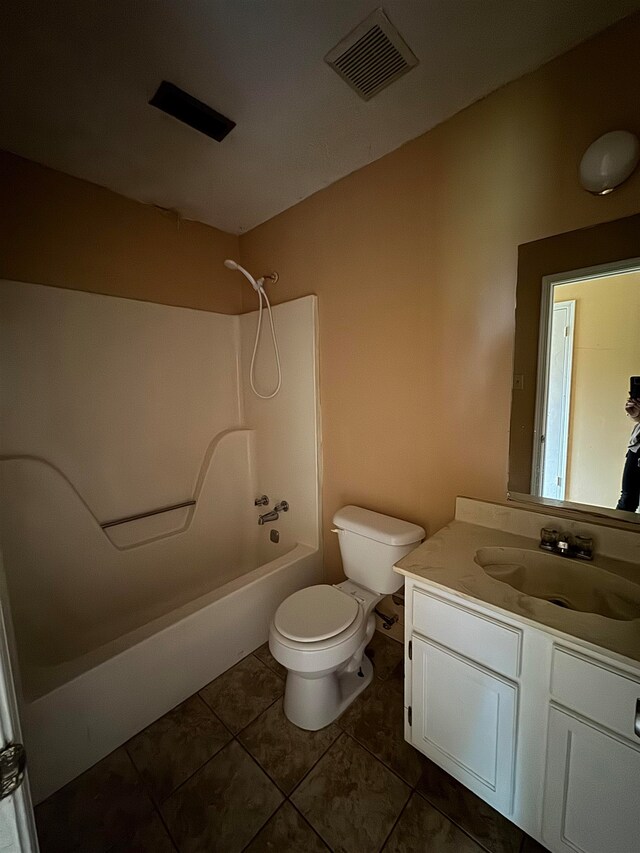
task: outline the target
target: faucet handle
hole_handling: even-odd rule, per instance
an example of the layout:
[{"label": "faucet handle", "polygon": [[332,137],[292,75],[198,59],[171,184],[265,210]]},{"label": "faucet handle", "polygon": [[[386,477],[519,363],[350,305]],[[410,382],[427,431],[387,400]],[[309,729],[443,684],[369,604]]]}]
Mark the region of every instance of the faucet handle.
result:
[{"label": "faucet handle", "polygon": [[254,500],[254,505],[257,506],[267,506],[269,503],[269,499],[267,495],[263,493],[263,495],[259,497]]},{"label": "faucet handle", "polygon": [[540,540],[539,547],[546,550],[552,551],[556,550],[559,537],[559,533],[555,528],[543,527],[540,532]]},{"label": "faucet handle", "polygon": [[289,509],[289,505],[287,501],[283,500],[283,501],[278,502],[274,508],[274,511],[279,512],[287,512]]},{"label": "faucet handle", "polygon": [[592,537],[584,535],[576,535],[574,545],[577,557],[587,560],[593,560],[594,544]]}]

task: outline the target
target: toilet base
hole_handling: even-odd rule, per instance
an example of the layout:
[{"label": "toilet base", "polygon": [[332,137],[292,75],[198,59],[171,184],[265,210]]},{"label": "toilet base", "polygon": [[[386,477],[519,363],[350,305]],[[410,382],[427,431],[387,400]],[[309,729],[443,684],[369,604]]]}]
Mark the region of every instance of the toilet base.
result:
[{"label": "toilet base", "polygon": [[368,657],[363,655],[360,667],[361,675],[356,671],[335,671],[310,677],[291,671],[287,675],[284,699],[284,714],[295,725],[305,730],[314,731],[324,728],[337,719],[356,698],[370,683],[373,677],[373,666]]}]

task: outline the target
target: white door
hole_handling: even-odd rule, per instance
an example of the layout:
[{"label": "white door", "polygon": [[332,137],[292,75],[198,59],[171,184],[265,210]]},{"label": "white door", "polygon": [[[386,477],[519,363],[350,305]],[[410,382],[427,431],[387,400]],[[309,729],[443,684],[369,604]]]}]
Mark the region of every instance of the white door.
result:
[{"label": "white door", "polygon": [[479,665],[441,647],[414,636],[413,640],[411,743],[445,770],[504,814],[509,814],[512,810],[516,723],[517,686]]},{"label": "white door", "polygon": [[565,499],[570,404],[575,305],[575,299],[554,304],[552,313],[549,347],[545,421],[543,429],[544,443],[542,450],[542,459],[541,496],[561,500]]},{"label": "white door", "polygon": [[[8,641],[3,612],[3,601],[2,596],[4,589],[0,582],[0,767],[1,792],[5,786],[12,787],[11,782],[21,741],[16,699],[12,678]],[[38,850],[33,813],[27,781],[25,777],[14,792],[0,798],[0,853],[34,853]],[[0,581],[2,580],[2,561],[0,552]]]},{"label": "white door", "polygon": [[622,739],[552,707],[550,711],[543,816],[543,839],[553,850],[584,853],[637,853],[640,848],[640,749]]}]

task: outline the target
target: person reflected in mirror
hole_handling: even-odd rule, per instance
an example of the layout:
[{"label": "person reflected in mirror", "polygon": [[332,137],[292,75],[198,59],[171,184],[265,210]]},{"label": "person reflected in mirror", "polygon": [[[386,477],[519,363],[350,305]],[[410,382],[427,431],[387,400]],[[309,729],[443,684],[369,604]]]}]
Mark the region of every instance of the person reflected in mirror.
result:
[{"label": "person reflected in mirror", "polygon": [[636,512],[640,503],[640,399],[630,397],[625,404],[625,410],[627,414],[635,423],[630,436],[622,478],[622,487],[620,499],[615,509],[631,512]]}]

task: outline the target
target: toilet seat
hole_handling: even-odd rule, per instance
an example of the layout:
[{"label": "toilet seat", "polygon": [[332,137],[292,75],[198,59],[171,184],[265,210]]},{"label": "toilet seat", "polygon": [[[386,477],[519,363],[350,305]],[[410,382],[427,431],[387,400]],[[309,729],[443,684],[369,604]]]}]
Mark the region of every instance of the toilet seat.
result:
[{"label": "toilet seat", "polygon": [[297,643],[314,643],[330,639],[347,630],[355,621],[360,610],[356,600],[333,586],[321,584],[302,589],[292,594],[279,606],[274,618],[274,626],[282,636]]}]

